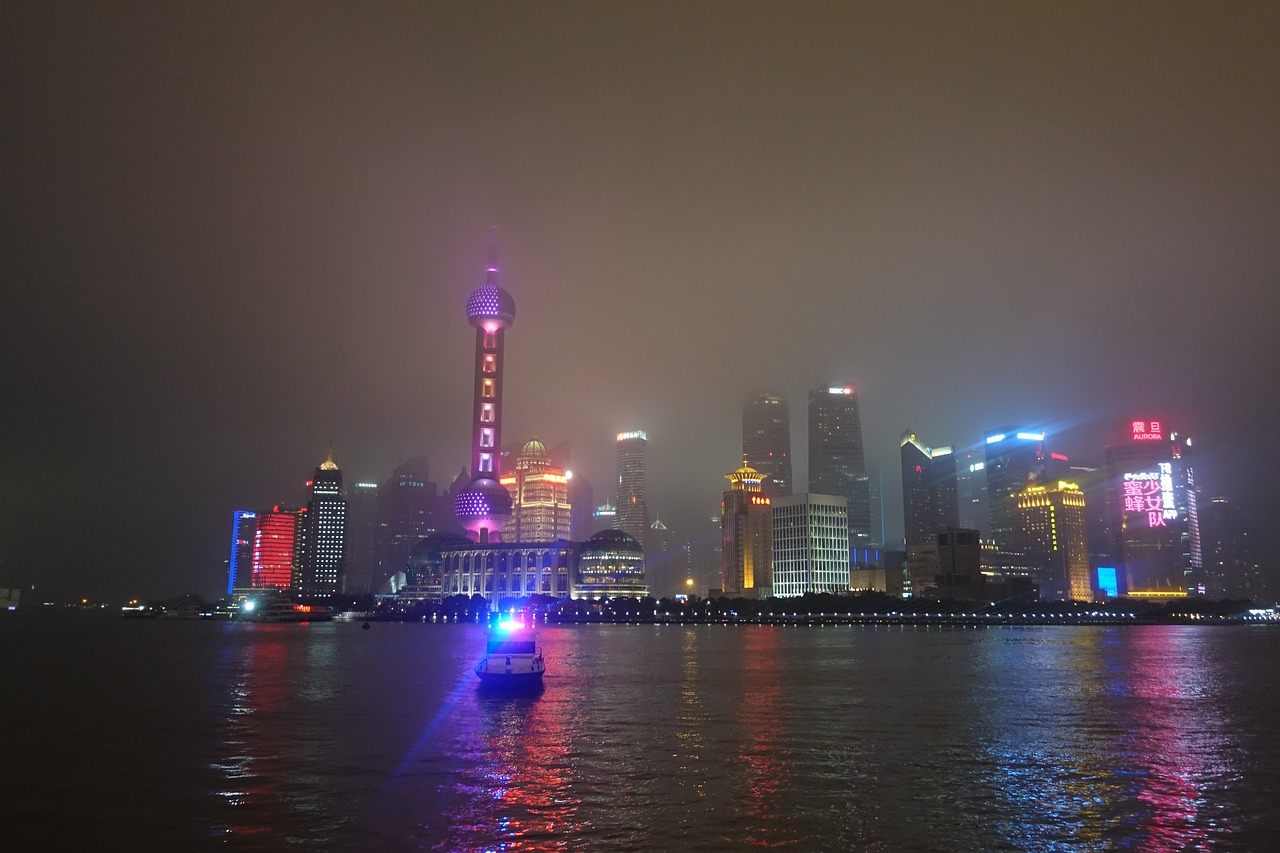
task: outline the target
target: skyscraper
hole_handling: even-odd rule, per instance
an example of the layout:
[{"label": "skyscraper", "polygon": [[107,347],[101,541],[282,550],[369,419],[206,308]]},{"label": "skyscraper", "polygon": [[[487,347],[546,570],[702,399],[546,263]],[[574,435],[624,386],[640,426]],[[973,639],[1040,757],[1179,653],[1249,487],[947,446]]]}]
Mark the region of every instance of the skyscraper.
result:
[{"label": "skyscraper", "polygon": [[259,513],[254,538],[252,565],[252,587],[257,588],[285,590],[289,588],[293,579],[297,533],[298,511],[276,505],[271,510]]},{"label": "skyscraper", "polygon": [[800,494],[777,499],[772,505],[772,595],[782,597],[802,595],[807,592],[843,593],[849,589],[851,574],[848,516],[846,498],[822,494]]},{"label": "skyscraper", "polygon": [[742,421],[742,451],[745,465],[761,473],[761,490],[768,497],[775,498],[791,494],[793,488],[789,409],[786,399],[768,393],[757,395],[744,401]]},{"label": "skyscraper", "polygon": [[1087,533],[1084,495],[1077,484],[1059,481],[1055,484],[1035,483],[1027,485],[1016,498],[1015,537],[1019,550],[1040,569],[1038,580],[1043,598],[1086,602],[1094,600]]},{"label": "skyscraper", "polygon": [[545,445],[535,437],[526,442],[517,456],[512,470],[502,476],[501,482],[511,494],[513,506],[512,520],[508,526],[508,540],[516,542],[548,542],[570,538],[571,508],[568,497],[568,479],[563,469],[553,464]]},{"label": "skyscraper", "polygon": [[1262,603],[1266,594],[1259,564],[1254,555],[1253,546],[1238,506],[1224,497],[1211,497],[1201,505],[1203,546],[1206,580],[1211,595],[1250,600],[1256,603]]},{"label": "skyscraper", "polygon": [[594,512],[596,508],[592,484],[575,469],[572,463],[571,447],[569,441],[563,441],[547,449],[553,465],[562,469],[567,480],[567,492],[570,509],[570,540],[582,541],[602,528],[595,523]]},{"label": "skyscraper", "polygon": [[853,386],[817,388],[810,392],[808,412],[809,452],[809,493],[841,496],[847,500],[850,546],[865,547],[873,542],[869,477],[867,472],[857,393]]},{"label": "skyscraper", "polygon": [[252,511],[238,510],[233,513],[233,521],[228,576],[228,596],[238,587],[252,586],[252,569],[253,553],[258,514]]},{"label": "skyscraper", "polygon": [[510,493],[499,483],[502,416],[504,340],[505,330],[513,324],[516,310],[514,298],[498,285],[499,273],[497,257],[496,235],[491,235],[490,247],[485,284],[473,291],[466,304],[467,321],[476,331],[472,429],[471,482],[455,498],[455,514],[473,539],[482,544],[501,541],[500,532],[510,518],[512,506]]},{"label": "skyscraper", "polygon": [[627,533],[647,549],[651,522],[647,501],[647,434],[643,431],[636,430],[619,433],[617,437],[618,494],[615,527]]},{"label": "skyscraper", "polygon": [[744,595],[750,597],[768,597],[772,590],[772,521],[771,498],[762,491],[763,475],[743,462],[743,466],[725,476],[731,487],[723,493],[721,509],[721,546],[722,588],[725,595]]},{"label": "skyscraper", "polygon": [[915,433],[907,429],[902,435],[900,442],[906,546],[911,546],[927,542],[941,530],[960,527],[958,514],[956,456],[951,446],[931,448],[919,442]]},{"label": "skyscraper", "polygon": [[346,513],[347,505],[343,495],[343,481],[341,471],[333,459],[331,444],[326,459],[315,471],[310,486],[311,492],[304,517],[299,558],[296,562],[297,577],[293,586],[299,594],[306,596],[324,596],[333,595],[341,591],[345,564]]},{"label": "skyscraper", "polygon": [[1192,594],[1205,594],[1204,566],[1199,527],[1198,491],[1191,459],[1192,439],[1169,429],[1166,421],[1131,420],[1122,440],[1106,448],[1106,490],[1109,525],[1113,538],[1112,557],[1118,557],[1128,591],[1184,590]]},{"label": "skyscraper", "polygon": [[990,431],[985,434],[983,468],[985,475],[991,537],[1000,549],[1007,551],[1017,551],[1017,498],[1030,482],[1043,478],[1045,471],[1044,433],[1010,427],[999,431]]},{"label": "skyscraper", "polygon": [[375,578],[379,566],[377,541],[378,523],[378,487],[376,483],[356,482],[351,484],[347,492],[348,505],[346,546],[345,589],[346,593],[362,595],[372,593],[383,579]]},{"label": "skyscraper", "polygon": [[[377,490],[377,565],[373,587],[378,589],[392,574],[404,570],[414,548],[425,538],[434,533],[462,533],[463,529],[454,515],[453,506],[454,497],[447,493],[439,493],[437,484],[429,478],[429,460],[423,455],[401,462]],[[464,477],[459,491],[469,483],[469,478]]]}]

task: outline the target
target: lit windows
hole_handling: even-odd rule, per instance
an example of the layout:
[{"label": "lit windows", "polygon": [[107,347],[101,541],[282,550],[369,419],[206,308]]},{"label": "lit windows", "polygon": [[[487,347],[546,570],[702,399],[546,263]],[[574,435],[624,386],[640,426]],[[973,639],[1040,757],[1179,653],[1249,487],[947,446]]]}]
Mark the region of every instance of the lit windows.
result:
[{"label": "lit windows", "polygon": [[492,398],[496,396],[496,382],[492,379],[484,379],[482,382],[482,396],[486,398]]},{"label": "lit windows", "polygon": [[487,350],[496,349],[497,345],[496,340],[496,331],[484,330],[483,348]]},{"label": "lit windows", "polygon": [[479,470],[483,473],[493,473],[493,455],[490,453],[481,453],[479,457]]},{"label": "lit windows", "polygon": [[493,423],[495,419],[495,408],[493,403],[484,403],[481,408],[480,419],[481,423]]},{"label": "lit windows", "polygon": [[482,428],[480,431],[480,446],[483,448],[492,448],[494,445],[495,430],[491,428]]}]

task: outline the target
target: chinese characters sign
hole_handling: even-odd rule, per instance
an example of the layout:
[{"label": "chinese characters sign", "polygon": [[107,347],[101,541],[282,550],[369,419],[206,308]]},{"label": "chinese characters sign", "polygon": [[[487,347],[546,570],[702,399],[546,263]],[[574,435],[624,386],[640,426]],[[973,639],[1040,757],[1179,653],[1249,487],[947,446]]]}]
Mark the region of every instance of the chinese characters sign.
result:
[{"label": "chinese characters sign", "polygon": [[1157,441],[1163,439],[1162,423],[1159,421],[1150,421],[1136,420],[1131,423],[1132,433],[1132,440],[1139,441]]},{"label": "chinese characters sign", "polygon": [[1123,484],[1123,509],[1126,514],[1135,515],[1144,520],[1149,527],[1167,527],[1167,521],[1178,517],[1174,496],[1171,463],[1161,462],[1156,471],[1133,472],[1125,473]]}]

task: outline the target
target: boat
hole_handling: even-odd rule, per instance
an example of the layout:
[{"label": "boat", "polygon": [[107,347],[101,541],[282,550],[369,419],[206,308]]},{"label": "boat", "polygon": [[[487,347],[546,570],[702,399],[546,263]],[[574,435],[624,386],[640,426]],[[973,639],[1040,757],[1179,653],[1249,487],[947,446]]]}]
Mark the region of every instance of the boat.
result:
[{"label": "boat", "polygon": [[246,621],[268,623],[333,621],[333,612],[327,607],[294,603],[286,598],[259,599],[248,599],[241,605],[240,618]]},{"label": "boat", "polygon": [[503,689],[536,689],[542,686],[545,669],[545,661],[541,650],[537,645],[535,628],[519,620],[505,619],[493,627],[487,640],[485,657],[475,666],[475,673],[480,678],[480,687]]}]

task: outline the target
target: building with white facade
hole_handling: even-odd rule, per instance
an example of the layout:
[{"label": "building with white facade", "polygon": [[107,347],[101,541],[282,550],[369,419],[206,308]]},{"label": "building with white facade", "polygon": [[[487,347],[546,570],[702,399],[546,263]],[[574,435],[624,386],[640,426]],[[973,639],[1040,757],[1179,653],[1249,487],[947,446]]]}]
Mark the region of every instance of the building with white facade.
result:
[{"label": "building with white facade", "polygon": [[850,580],[850,561],[848,505],[845,497],[808,493],[779,498],[772,503],[772,595],[779,597],[798,596],[808,592],[848,592]]}]

